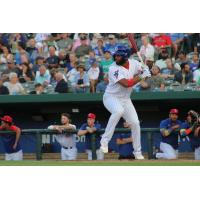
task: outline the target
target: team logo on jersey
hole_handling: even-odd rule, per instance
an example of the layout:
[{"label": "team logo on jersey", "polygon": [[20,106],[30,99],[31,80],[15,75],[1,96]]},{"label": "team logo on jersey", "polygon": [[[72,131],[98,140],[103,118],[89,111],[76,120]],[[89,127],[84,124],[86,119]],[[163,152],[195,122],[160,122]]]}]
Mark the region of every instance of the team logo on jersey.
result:
[{"label": "team logo on jersey", "polygon": [[114,75],[117,80],[119,74],[119,70],[118,70],[114,72]]}]

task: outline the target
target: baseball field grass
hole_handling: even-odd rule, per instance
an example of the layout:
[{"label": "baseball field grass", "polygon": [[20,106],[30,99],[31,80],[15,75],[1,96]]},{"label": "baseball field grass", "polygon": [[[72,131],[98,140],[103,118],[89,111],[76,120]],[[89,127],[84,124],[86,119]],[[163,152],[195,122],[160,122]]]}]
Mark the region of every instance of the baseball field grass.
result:
[{"label": "baseball field grass", "polygon": [[50,160],[43,160],[39,161],[33,160],[13,161],[5,161],[1,160],[0,162],[0,166],[200,166],[200,161],[190,160],[146,160],[140,161],[136,160],[132,161],[118,161],[114,160],[100,161],[88,161],[84,160],[78,161],[70,161]]}]

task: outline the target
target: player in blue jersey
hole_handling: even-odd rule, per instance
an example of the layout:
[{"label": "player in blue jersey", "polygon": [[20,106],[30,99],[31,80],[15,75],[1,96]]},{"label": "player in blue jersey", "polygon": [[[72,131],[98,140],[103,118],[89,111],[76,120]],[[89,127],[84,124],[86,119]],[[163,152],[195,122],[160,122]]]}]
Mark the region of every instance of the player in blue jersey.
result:
[{"label": "player in blue jersey", "polygon": [[181,128],[180,133],[181,137],[186,137],[188,136],[190,141],[191,147],[194,152],[194,156],[195,160],[200,160],[200,121],[199,114],[196,112],[192,110],[190,110],[187,114],[187,116],[186,121],[181,124]]},{"label": "player in blue jersey", "polygon": [[181,123],[180,119],[179,121],[178,119],[179,111],[176,109],[171,109],[169,113],[169,118],[166,119],[161,121],[160,126],[161,139],[160,148],[161,152],[155,154],[155,158],[160,159],[158,158],[165,159],[177,159],[178,157],[178,137],[180,129]]},{"label": "player in blue jersey", "polygon": [[89,113],[87,117],[87,122],[83,124],[82,125],[79,130],[78,133],[79,136],[85,135],[86,141],[86,151],[88,155],[88,160],[92,160],[92,150],[91,152],[92,146],[92,140],[91,142],[92,137],[90,136],[93,134],[97,134],[95,135],[96,139],[96,148],[97,160],[103,160],[104,158],[104,154],[100,149],[100,144],[101,136],[98,134],[95,133],[101,128],[101,125],[99,123],[95,122],[96,118],[96,115],[92,113]]},{"label": "player in blue jersey", "polygon": [[[135,159],[134,155],[133,154],[133,146],[132,144],[133,140],[131,134],[131,130],[129,133],[119,133],[117,136],[116,142],[118,146],[119,157],[118,158],[119,160],[126,159],[131,159],[129,160]],[[128,123],[126,122],[124,122],[123,125],[124,128],[130,128]]]},{"label": "player in blue jersey", "polygon": [[0,131],[11,131],[15,132],[15,134],[3,133],[1,134],[2,140],[5,150],[5,160],[23,160],[23,153],[20,145],[19,142],[21,134],[21,129],[16,126],[13,125],[13,120],[10,116],[6,115],[5,116],[1,118],[0,117],[1,121]]}]

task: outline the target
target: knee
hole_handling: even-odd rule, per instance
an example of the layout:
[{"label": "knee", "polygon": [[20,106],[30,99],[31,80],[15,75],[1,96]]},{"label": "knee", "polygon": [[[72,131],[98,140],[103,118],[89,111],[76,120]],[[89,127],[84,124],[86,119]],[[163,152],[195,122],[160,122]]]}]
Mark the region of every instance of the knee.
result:
[{"label": "knee", "polygon": [[112,114],[118,117],[121,117],[124,113],[124,109],[120,109],[118,110]]}]

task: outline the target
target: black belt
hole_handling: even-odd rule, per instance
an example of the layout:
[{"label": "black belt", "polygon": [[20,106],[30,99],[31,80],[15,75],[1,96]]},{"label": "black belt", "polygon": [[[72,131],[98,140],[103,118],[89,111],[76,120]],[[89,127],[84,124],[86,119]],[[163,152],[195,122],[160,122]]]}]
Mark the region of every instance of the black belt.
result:
[{"label": "black belt", "polygon": [[62,146],[62,148],[67,149],[73,149],[73,147],[66,147]]}]

